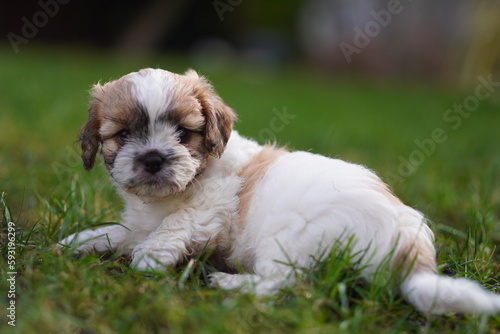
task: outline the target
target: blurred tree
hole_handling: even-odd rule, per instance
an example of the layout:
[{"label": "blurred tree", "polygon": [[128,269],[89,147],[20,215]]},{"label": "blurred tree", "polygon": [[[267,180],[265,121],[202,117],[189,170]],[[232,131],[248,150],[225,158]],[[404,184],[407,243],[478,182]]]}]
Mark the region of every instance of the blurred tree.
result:
[{"label": "blurred tree", "polygon": [[117,42],[116,47],[119,51],[137,53],[148,53],[157,49],[161,42],[166,36],[170,35],[180,21],[185,15],[186,11],[192,3],[192,1],[186,0],[157,0],[152,2],[135,17],[130,27],[126,28]]},{"label": "blurred tree", "polygon": [[470,36],[468,36],[462,72],[462,83],[467,84],[476,81],[478,75],[500,75],[500,2],[488,0],[476,0],[474,3],[469,5],[471,14],[471,23],[469,31]]},{"label": "blurred tree", "polygon": [[419,77],[453,81],[462,76],[465,81],[478,75],[497,71],[500,48],[500,2],[493,0],[439,0],[402,1],[396,0],[306,0],[301,11],[299,26],[301,44],[307,58],[322,70],[358,72],[368,73],[377,76],[414,79]]}]

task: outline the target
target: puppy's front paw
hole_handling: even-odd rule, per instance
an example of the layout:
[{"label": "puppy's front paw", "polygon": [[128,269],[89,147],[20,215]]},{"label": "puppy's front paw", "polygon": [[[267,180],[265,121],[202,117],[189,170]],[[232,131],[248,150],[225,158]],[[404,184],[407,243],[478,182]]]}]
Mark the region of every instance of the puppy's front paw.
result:
[{"label": "puppy's front paw", "polygon": [[133,252],[132,257],[132,261],[130,265],[134,269],[142,271],[164,271],[168,264],[164,259],[163,261],[161,256],[153,251],[147,251],[141,248],[136,248]]},{"label": "puppy's front paw", "polygon": [[58,242],[57,247],[60,249],[71,249],[74,255],[85,255],[90,253],[94,250],[91,242],[93,235],[89,235],[91,231],[84,231],[82,232],[73,234],[65,238]]},{"label": "puppy's front paw", "polygon": [[112,238],[113,236],[108,233],[109,231],[101,229],[95,230],[88,230],[73,234],[59,242],[58,247],[63,249],[68,248],[72,250],[74,255],[85,255],[94,252],[94,251],[101,252],[109,251],[114,249],[112,245]]}]

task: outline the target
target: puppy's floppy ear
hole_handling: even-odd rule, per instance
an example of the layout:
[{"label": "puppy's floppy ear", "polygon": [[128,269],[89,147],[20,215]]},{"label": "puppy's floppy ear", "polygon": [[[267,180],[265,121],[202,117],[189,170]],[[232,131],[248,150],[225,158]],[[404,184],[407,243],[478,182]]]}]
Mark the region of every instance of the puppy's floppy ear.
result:
[{"label": "puppy's floppy ear", "polygon": [[80,129],[79,138],[82,150],[82,155],[81,155],[85,169],[89,171],[93,168],[95,162],[95,158],[100,144],[102,141],[99,131],[101,125],[100,114],[100,106],[98,96],[98,91],[101,90],[101,86],[97,84],[91,90],[91,101],[89,109],[89,114],[87,123]]},{"label": "puppy's floppy ear", "polygon": [[194,93],[202,107],[202,112],[206,120],[205,133],[205,145],[209,154],[217,158],[221,156],[223,152],[231,134],[233,123],[237,120],[237,116],[230,107],[226,105],[222,99],[217,95],[208,81],[203,76],[199,76],[194,70],[189,70],[183,75],[191,81]]}]

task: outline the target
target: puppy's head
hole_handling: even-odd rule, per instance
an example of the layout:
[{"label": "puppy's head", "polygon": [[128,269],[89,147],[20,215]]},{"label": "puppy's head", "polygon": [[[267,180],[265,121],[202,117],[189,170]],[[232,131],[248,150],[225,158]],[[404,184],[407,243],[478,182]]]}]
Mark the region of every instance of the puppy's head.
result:
[{"label": "puppy's head", "polygon": [[114,180],[127,192],[141,197],[160,198],[182,191],[206,166],[209,156],[220,157],[229,138],[236,116],[214,91],[208,81],[191,70],[181,75],[158,69],[144,69],[103,85],[96,85],[92,88],[88,122],[81,129],[79,138],[81,143],[84,167],[88,170],[92,169],[100,145],[105,165]]}]

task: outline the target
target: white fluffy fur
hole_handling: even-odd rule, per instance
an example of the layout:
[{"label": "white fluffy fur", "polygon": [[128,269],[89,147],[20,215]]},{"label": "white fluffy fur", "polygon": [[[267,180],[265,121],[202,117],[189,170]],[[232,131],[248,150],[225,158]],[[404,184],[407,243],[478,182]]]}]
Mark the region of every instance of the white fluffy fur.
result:
[{"label": "white fluffy fur", "polygon": [[[358,254],[366,277],[370,279],[375,271],[385,264],[388,271],[398,256],[414,246],[433,252],[433,236],[422,214],[399,202],[382,190],[383,184],[373,172],[361,166],[305,152],[286,153],[271,164],[262,177],[254,186],[254,194],[250,202],[246,217],[238,217],[239,195],[244,180],[238,174],[263,148],[254,141],[244,138],[234,131],[220,160],[210,156],[206,169],[182,191],[153,199],[121,191],[126,204],[120,225],[109,226],[74,234],[63,240],[61,244],[75,244],[78,252],[117,250],[132,256],[132,266],[140,270],[160,270],[166,266],[174,266],[205,249],[213,249],[229,267],[235,266],[253,274],[232,274],[220,272],[211,275],[212,284],[225,289],[244,288],[259,294],[269,294],[286,285],[292,284],[295,277],[290,262],[301,267],[307,267],[312,256],[324,255],[336,242],[343,246],[353,236],[352,254]],[[462,312],[477,312],[494,313],[500,311],[500,297],[484,290],[477,284],[467,280],[442,277],[426,269],[425,263],[415,265],[401,285],[401,292],[416,308],[425,313]],[[161,99],[164,90],[173,90],[170,72],[156,70],[149,76],[132,76],[134,98],[146,107],[152,122],[159,113],[176,101]],[[134,173],[130,164],[119,156],[116,174],[127,180]],[[156,138],[151,145],[170,147],[173,134],[166,129],[164,135],[152,134]],[[189,167],[191,171],[188,178],[194,178],[194,167]],[[432,258],[428,266],[435,265]],[[184,162],[189,166],[187,155]]]}]

